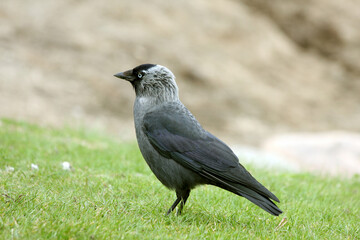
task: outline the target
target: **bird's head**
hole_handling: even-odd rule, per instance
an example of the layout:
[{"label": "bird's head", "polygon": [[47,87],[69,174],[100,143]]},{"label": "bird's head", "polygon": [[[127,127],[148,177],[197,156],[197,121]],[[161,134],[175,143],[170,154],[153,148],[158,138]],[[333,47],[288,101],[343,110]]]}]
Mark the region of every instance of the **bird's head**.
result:
[{"label": "bird's head", "polygon": [[138,66],[133,69],[115,74],[114,76],[128,81],[131,83],[135,90],[137,97],[152,97],[157,98],[162,101],[174,101],[178,99],[178,88],[175,81],[175,77],[171,71],[165,67],[160,65],[152,64],[143,64]]}]

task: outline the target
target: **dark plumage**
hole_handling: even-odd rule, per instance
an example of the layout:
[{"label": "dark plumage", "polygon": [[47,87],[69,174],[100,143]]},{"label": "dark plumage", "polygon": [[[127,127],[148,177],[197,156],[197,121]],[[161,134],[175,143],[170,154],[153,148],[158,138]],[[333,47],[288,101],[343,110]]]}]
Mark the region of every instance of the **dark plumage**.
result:
[{"label": "dark plumage", "polygon": [[114,76],[130,81],[136,91],[136,98],[134,106],[134,116],[137,139],[142,155],[158,179],[167,187],[176,191],[177,198],[167,213],[169,214],[180,203],[179,214],[189,196],[191,189],[201,184],[209,184],[214,185],[246,198],[271,214],[278,216],[282,212],[270,199],[279,202],[278,198],[262,185],[239,163],[238,159],[228,146],[210,133],[204,130],[192,114],[180,101],[178,97],[178,90],[174,75],[165,67],[153,64],[143,64],[131,70],[117,74]]}]

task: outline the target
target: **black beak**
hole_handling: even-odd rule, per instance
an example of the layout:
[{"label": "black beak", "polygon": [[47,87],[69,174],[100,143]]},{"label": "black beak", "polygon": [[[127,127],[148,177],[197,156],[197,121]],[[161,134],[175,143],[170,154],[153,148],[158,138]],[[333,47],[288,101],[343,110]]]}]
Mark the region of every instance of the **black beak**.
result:
[{"label": "black beak", "polygon": [[135,77],[133,76],[133,72],[132,70],[128,70],[128,71],[118,73],[114,75],[115,77],[120,78],[125,80],[130,81],[130,82],[135,80]]}]

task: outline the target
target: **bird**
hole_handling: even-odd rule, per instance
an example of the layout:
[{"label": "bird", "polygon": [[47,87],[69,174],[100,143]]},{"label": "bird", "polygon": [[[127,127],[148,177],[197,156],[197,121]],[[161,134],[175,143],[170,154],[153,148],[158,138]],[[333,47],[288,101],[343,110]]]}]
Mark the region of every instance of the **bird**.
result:
[{"label": "bird", "polygon": [[136,136],[140,152],[150,168],[160,182],[168,188],[176,191],[176,199],[167,212],[167,216],[179,205],[176,214],[180,215],[192,189],[200,185],[212,185],[224,189],[247,199],[272,215],[277,216],[283,213],[273,201],[280,202],[277,197],[260,183],[240,164],[239,160],[232,150],[222,141],[212,134],[204,129],[192,114],[179,99],[179,93],[174,74],[167,68],[161,65],[145,63],[129,70],[115,74],[114,76],[127,81],[131,83],[136,95],[133,110]]}]

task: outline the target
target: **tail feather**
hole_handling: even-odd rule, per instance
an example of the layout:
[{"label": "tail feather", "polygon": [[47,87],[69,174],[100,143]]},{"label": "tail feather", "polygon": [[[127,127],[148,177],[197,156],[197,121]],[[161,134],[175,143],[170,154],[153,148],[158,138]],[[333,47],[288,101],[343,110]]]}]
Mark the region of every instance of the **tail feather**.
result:
[{"label": "tail feather", "polygon": [[282,212],[277,206],[275,203],[270,200],[268,196],[266,196],[246,187],[239,184],[234,185],[236,186],[232,185],[233,189],[229,190],[234,193],[236,194],[244,197],[255,204],[271,214],[277,216],[281,214]]},{"label": "tail feather", "polygon": [[[269,213],[276,216],[280,215],[282,212],[277,206],[270,198],[274,199],[275,201],[279,201],[277,197],[264,187],[263,185],[261,189],[253,189],[238,183],[228,182],[221,179],[209,173],[202,173],[206,176],[211,176],[213,180],[211,184],[222,188],[234,193],[238,195],[246,198],[250,201]],[[266,189],[265,193],[262,188]],[[272,194],[268,194],[268,192],[271,193]]]},{"label": "tail feather", "polygon": [[269,213],[275,216],[279,216],[282,212],[271,200],[265,197],[263,197],[263,200],[260,200],[250,196],[246,194],[242,194],[240,195],[246,198],[250,201],[252,202]]}]

